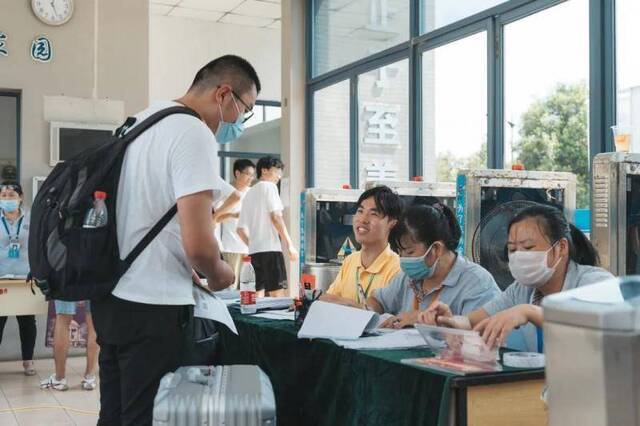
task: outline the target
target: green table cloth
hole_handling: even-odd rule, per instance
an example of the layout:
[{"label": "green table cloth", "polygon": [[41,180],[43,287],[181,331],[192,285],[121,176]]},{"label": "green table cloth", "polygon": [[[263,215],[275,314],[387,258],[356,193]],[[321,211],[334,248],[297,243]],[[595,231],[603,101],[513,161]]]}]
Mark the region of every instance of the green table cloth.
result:
[{"label": "green table cloth", "polygon": [[271,320],[240,314],[238,310],[230,308],[239,333],[238,337],[225,327],[220,326],[220,348],[217,358],[217,364],[255,364],[261,367],[271,380],[275,394],[278,425],[447,425],[452,381],[455,375],[402,364],[401,359],[430,356],[434,355],[426,348],[403,350],[356,350],[344,349],[325,339],[298,339],[295,322],[284,320]]}]

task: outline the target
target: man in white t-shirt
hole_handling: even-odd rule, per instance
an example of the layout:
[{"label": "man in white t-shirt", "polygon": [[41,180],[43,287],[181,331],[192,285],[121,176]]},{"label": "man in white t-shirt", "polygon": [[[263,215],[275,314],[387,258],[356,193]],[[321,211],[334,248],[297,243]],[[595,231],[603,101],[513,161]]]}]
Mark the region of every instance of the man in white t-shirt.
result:
[{"label": "man in white t-shirt", "polygon": [[212,210],[213,226],[214,226],[213,230],[220,252],[223,254],[225,250],[222,238],[222,228],[218,224],[216,217],[216,212],[220,211],[230,199],[235,199],[239,196],[234,186],[230,184],[220,177],[219,184],[220,182],[219,188],[213,190],[214,204]]},{"label": "man in white t-shirt", "polygon": [[222,259],[212,231],[211,213],[215,190],[220,188],[221,182],[218,171],[217,144],[231,141],[243,131],[243,122],[250,117],[260,86],[256,72],[247,61],[237,56],[227,55],[212,61],[199,70],[188,92],[175,102],[158,102],[136,115],[137,124],[160,109],[183,104],[197,112],[201,119],[185,114],[170,115],[139,136],[126,151],[119,182],[116,215],[120,254],[123,259],[171,207],[177,203],[177,214],[141,254],[122,277],[109,297],[92,304],[94,322],[101,351],[99,360],[101,403],[99,425],[150,425],[152,421],[153,401],[162,375],[178,367],[193,336],[193,307],[194,303],[191,273],[193,267],[205,275],[211,290],[223,289],[233,282],[233,271]]},{"label": "man in white t-shirt", "polygon": [[284,165],[279,159],[269,156],[259,159],[256,168],[259,181],[248,192],[243,201],[237,231],[242,240],[248,245],[251,262],[256,274],[256,289],[260,297],[266,292],[269,296],[282,296],[288,287],[285,262],[282,250],[283,244],[290,261],[297,261],[298,253],[293,245],[282,216],[283,206],[278,191],[277,184],[282,177]]},{"label": "man in white t-shirt", "polygon": [[234,181],[233,188],[235,189],[215,211],[214,216],[214,222],[220,226],[223,255],[223,259],[231,266],[234,271],[236,279],[233,285],[238,286],[240,270],[243,257],[248,254],[248,247],[242,240],[237,233],[237,226],[243,199],[246,194],[249,190],[255,174],[255,165],[249,159],[237,159],[233,165]]}]

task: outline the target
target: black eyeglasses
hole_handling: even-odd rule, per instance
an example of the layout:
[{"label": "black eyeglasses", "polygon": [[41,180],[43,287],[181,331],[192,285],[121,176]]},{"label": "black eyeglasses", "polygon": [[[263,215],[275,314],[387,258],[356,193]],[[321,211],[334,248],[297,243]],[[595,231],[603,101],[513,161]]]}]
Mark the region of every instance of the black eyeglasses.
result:
[{"label": "black eyeglasses", "polygon": [[253,117],[254,113],[252,110],[252,108],[247,105],[236,92],[232,89],[232,93],[235,97],[244,107],[246,111],[244,114],[243,123],[245,123]]}]

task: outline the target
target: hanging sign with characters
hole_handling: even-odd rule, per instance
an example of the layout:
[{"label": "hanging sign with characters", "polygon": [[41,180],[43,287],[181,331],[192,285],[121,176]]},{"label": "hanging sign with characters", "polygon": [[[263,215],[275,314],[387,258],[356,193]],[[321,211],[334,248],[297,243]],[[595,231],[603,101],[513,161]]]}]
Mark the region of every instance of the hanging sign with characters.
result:
[{"label": "hanging sign with characters", "polygon": [[8,56],[9,53],[7,48],[6,43],[8,37],[7,36],[4,32],[0,31],[0,56]]},{"label": "hanging sign with characters", "polygon": [[364,103],[364,113],[368,115],[366,122],[364,141],[365,144],[372,144],[392,146],[399,146],[399,141],[398,137],[397,126],[399,121],[397,117],[400,110],[400,106],[378,103]]},{"label": "hanging sign with characters", "polygon": [[53,55],[52,46],[51,42],[44,36],[39,36],[34,39],[31,46],[31,56],[34,61],[47,63],[51,61]]}]

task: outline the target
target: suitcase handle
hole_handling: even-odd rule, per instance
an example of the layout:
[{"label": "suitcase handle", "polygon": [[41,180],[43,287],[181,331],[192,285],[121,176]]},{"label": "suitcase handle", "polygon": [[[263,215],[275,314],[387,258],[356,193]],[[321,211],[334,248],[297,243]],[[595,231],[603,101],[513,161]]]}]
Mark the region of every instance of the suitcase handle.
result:
[{"label": "suitcase handle", "polygon": [[208,367],[192,367],[187,370],[186,375],[189,382],[197,384],[201,384],[207,386],[213,386],[215,379],[214,374],[216,367],[210,366]]}]

